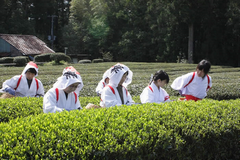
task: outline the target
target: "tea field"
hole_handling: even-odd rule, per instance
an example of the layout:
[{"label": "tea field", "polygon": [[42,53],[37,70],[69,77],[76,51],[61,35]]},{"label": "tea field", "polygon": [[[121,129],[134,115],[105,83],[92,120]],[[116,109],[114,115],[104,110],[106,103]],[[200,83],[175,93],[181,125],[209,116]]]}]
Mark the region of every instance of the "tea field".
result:
[{"label": "tea field", "polygon": [[[153,63],[121,62],[128,66],[132,70],[133,74],[133,79],[132,83],[127,87],[132,96],[139,96],[144,88],[148,85],[150,78],[151,74],[154,74],[156,71],[161,69],[167,72],[170,78],[170,83],[164,88],[170,96],[177,96],[177,91],[172,90],[170,86],[174,79],[180,76],[189,72],[195,71],[196,67],[196,64],[168,63]],[[216,65],[211,68],[209,75],[212,77],[213,85],[212,89],[208,93],[208,98],[220,100],[225,99],[234,99],[240,97],[240,67],[236,68],[227,66],[218,66]],[[83,80],[84,86],[80,94],[81,97],[96,96],[95,89],[98,83],[102,78],[103,73],[109,68],[116,63],[110,62],[105,63],[98,63],[76,64],[68,64],[74,66],[80,73]],[[64,65],[52,66],[47,65],[43,66],[39,66],[39,75],[37,78],[42,81],[45,89],[45,92],[50,89],[58,77],[61,76],[63,69],[69,65]],[[0,87],[5,80],[10,78],[21,73],[24,67],[0,67],[1,78],[0,79]]]},{"label": "tea field", "polygon": [[[206,99],[197,102],[191,101],[175,101],[167,103],[155,104],[156,103],[117,106],[106,109],[91,109],[75,110],[67,112],[44,114],[42,110],[43,98],[27,97],[19,97],[7,99],[0,99],[0,159],[99,159],[103,160],[116,159],[185,159],[189,160],[194,159],[240,159],[240,139],[239,135],[240,127],[240,68],[236,68],[227,66],[218,66],[214,65],[208,74],[212,77],[213,85]],[[88,103],[99,104],[100,98],[96,96],[95,89],[98,83],[101,79],[104,71],[116,63],[110,62],[106,63],[74,64],[53,66],[47,65],[39,65],[39,75],[37,78],[42,81],[45,91],[49,90],[66,66],[72,65],[80,72],[84,85],[79,98],[82,107],[85,107]],[[135,102],[140,103],[139,96],[144,88],[149,84],[150,75],[161,69],[166,71],[170,78],[170,82],[165,88],[169,94],[171,99],[176,100],[179,96],[177,92],[172,90],[170,86],[174,79],[189,72],[195,71],[196,64],[158,63],[144,63],[122,62],[132,70],[133,74],[133,81],[127,88],[132,95]],[[24,67],[4,67],[0,66],[0,87],[5,80],[21,73]]]}]

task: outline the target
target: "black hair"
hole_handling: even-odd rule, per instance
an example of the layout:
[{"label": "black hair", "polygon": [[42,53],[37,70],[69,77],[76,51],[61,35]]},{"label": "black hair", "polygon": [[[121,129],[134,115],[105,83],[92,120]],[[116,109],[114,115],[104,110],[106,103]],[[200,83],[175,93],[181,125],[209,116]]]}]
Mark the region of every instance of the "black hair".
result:
[{"label": "black hair", "polygon": [[166,80],[168,85],[169,82],[169,78],[168,74],[164,71],[162,70],[160,70],[155,73],[151,82],[153,81],[157,81],[159,78],[161,81]]},{"label": "black hair", "polygon": [[207,60],[204,59],[198,63],[197,68],[197,69],[202,70],[204,71],[205,75],[208,74],[209,71],[211,67],[211,63]]},{"label": "black hair", "polygon": [[30,68],[24,73],[26,74],[28,72],[32,73],[36,75],[37,73],[37,72],[34,68]]}]

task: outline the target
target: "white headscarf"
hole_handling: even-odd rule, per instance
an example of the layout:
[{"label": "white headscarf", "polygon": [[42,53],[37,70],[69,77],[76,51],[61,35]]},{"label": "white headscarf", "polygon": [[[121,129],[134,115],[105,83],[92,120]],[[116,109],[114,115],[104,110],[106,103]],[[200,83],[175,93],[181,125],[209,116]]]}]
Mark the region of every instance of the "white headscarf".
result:
[{"label": "white headscarf", "polygon": [[32,68],[36,70],[36,75],[34,76],[35,78],[38,74],[38,68],[37,64],[31,61],[25,66],[25,67],[21,75],[25,75],[27,70],[30,68]]},{"label": "white headscarf", "polygon": [[128,71],[128,75],[127,75],[126,79],[123,84],[124,87],[127,87],[132,81],[133,72],[125,65],[120,63],[115,64],[117,65],[121,65],[124,69],[126,71]]},{"label": "white headscarf", "polygon": [[84,85],[81,77],[79,72],[72,66],[67,66],[69,67],[64,68],[62,73],[63,73],[64,76],[64,72],[65,73],[69,71],[74,72],[77,76],[80,82],[80,83],[75,91],[75,92],[79,93],[77,92],[80,92]]},{"label": "white headscarf", "polygon": [[111,69],[109,69],[105,71],[103,75],[102,79],[105,83],[105,80],[107,77],[108,79],[111,73]]},{"label": "white headscarf", "polygon": [[122,78],[123,74],[128,71],[124,70],[124,67],[120,65],[113,65],[115,66],[111,67],[110,71],[109,80],[109,85],[111,85],[113,87],[117,87]]},{"label": "white headscarf", "polygon": [[81,82],[78,78],[77,74],[74,72],[68,71],[66,72],[62,75],[62,76],[58,78],[56,83],[54,83],[53,88],[64,89],[71,85],[75,83],[81,83]]}]

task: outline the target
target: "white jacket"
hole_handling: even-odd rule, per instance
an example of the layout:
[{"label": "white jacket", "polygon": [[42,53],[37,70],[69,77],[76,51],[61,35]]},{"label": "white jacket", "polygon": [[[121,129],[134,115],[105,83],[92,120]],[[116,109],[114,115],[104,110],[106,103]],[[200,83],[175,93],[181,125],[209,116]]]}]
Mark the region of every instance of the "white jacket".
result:
[{"label": "white jacket", "polygon": [[[118,106],[122,105],[122,102],[120,96],[116,87],[112,87],[112,89],[111,89],[108,84],[107,86],[105,86],[101,95],[101,99],[100,106],[103,107],[109,107],[117,105]],[[124,104],[127,105],[131,105],[135,103],[132,99],[131,95],[130,94],[125,87],[122,87],[123,96]]]},{"label": "white jacket", "polygon": [[[3,90],[8,87],[12,88],[12,89],[16,90],[15,94],[16,96],[25,97],[34,97],[37,95],[44,95],[44,89],[43,85],[41,81],[35,78],[38,74],[38,68],[36,64],[32,62],[29,62],[24,69],[21,75],[19,75],[15,76],[10,79],[5,81],[2,86],[3,86],[2,90]],[[35,69],[37,74],[35,76],[32,80],[32,82],[29,89],[28,84],[25,74],[25,73],[29,68],[33,68]],[[17,88],[18,80],[19,82],[19,84]],[[38,85],[37,84],[36,80],[38,81]],[[37,85],[38,86],[38,90],[37,87]],[[21,77],[21,79],[19,78]],[[20,82],[19,80],[20,79]]]},{"label": "white jacket", "polygon": [[[212,81],[210,76],[207,76],[203,77],[205,78],[199,77],[198,78],[196,71],[193,80],[192,78],[193,76],[193,72],[186,74],[179,77],[174,80],[171,86],[174,90],[178,90],[182,92],[183,95],[191,95],[198,98],[202,99],[206,97],[207,96],[207,92],[212,86]],[[208,81],[208,77],[209,77],[209,84]],[[191,83],[189,83],[190,81],[191,81]]]},{"label": "white jacket", "polygon": [[63,109],[70,111],[70,110],[74,110],[80,108],[82,109],[78,98],[77,93],[75,96],[74,92],[72,92],[68,94],[68,98],[66,100],[66,96],[63,90],[61,89],[57,90],[59,91],[58,99],[57,101],[57,97],[56,88],[51,88],[45,95],[43,101],[43,112],[46,113],[50,112],[51,113],[59,112],[63,111]]},{"label": "white jacket", "polygon": [[[81,85],[81,81],[76,73],[71,71],[67,71],[62,76],[57,79],[57,82],[54,83],[53,88],[50,89],[45,95],[43,101],[43,112],[46,113],[50,112],[51,113],[60,112],[64,109],[69,111],[72,110],[76,109],[81,108],[77,93],[74,92],[68,93],[68,97],[67,99],[64,90],[65,89],[71,85],[76,83],[80,83],[78,84]],[[56,91],[57,89],[58,91],[58,92]]]},{"label": "white jacket", "polygon": [[97,85],[96,90],[97,95],[101,95],[104,87],[108,84],[106,83],[102,80],[98,83],[98,87]]},{"label": "white jacket", "polygon": [[160,86],[159,90],[158,88],[152,81],[151,85],[148,86],[144,88],[144,89],[140,96],[141,103],[158,103],[171,101],[169,99],[169,96],[167,92],[162,88]]}]

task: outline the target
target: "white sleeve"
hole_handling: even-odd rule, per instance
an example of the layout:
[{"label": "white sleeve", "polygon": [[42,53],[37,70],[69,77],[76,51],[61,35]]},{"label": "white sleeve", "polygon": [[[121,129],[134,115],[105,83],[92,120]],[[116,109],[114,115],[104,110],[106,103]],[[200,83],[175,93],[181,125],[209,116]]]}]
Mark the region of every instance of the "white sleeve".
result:
[{"label": "white sleeve", "polygon": [[109,107],[117,105],[118,106],[122,105],[123,104],[119,103],[117,99],[115,94],[112,91],[109,87],[104,87],[103,91],[101,95],[102,104],[99,104],[103,106],[101,107]]},{"label": "white sleeve", "polygon": [[191,79],[193,75],[193,72],[186,74],[179,77],[175,79],[171,85],[171,87],[175,90],[181,90],[185,87],[184,86],[188,84]]},{"label": "white sleeve", "polygon": [[96,93],[99,95],[103,94],[102,93],[103,88],[104,88],[102,80],[98,83],[98,86],[96,88]]},{"label": "white sleeve", "polygon": [[43,85],[41,81],[37,79],[39,84],[39,87],[37,91],[37,95],[41,95],[44,96],[44,89]]},{"label": "white sleeve", "polygon": [[51,113],[60,112],[64,109],[62,108],[57,107],[57,103],[56,98],[57,100],[56,95],[56,93],[54,88],[50,89],[44,96],[43,103],[43,112],[46,113],[50,112]]},{"label": "white sleeve", "polygon": [[126,105],[130,105],[135,104],[135,103],[132,98],[129,92],[128,92]]},{"label": "white sleeve", "polygon": [[164,98],[164,102],[170,102],[171,101],[168,93],[162,88],[161,87]]},{"label": "white sleeve", "polygon": [[148,87],[144,88],[144,89],[140,96],[141,103],[153,103],[154,101],[154,93],[148,88],[150,87]]},{"label": "white sleeve", "polygon": [[212,80],[210,76],[209,75],[209,79],[210,81],[208,85],[207,92],[209,91],[210,88],[211,90],[212,86]]},{"label": "white sleeve", "polygon": [[6,80],[5,83],[4,81],[2,86],[3,90],[8,87],[12,88],[13,89],[17,87],[17,83],[20,77],[20,75],[19,75],[12,77],[13,78]]}]

